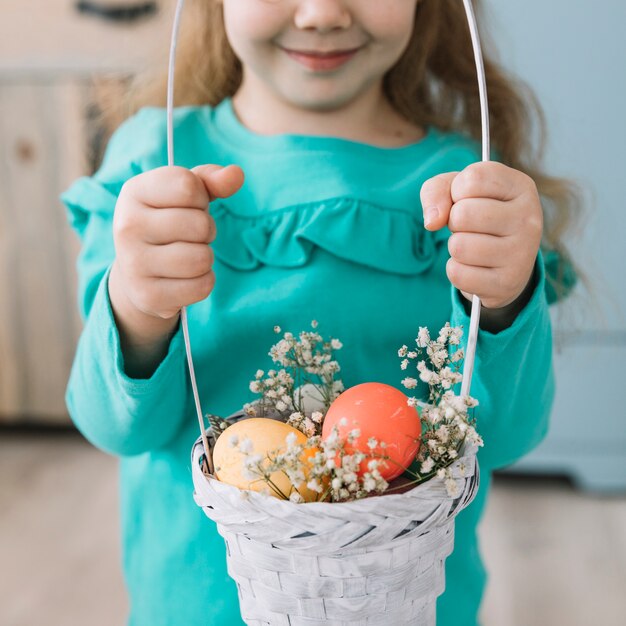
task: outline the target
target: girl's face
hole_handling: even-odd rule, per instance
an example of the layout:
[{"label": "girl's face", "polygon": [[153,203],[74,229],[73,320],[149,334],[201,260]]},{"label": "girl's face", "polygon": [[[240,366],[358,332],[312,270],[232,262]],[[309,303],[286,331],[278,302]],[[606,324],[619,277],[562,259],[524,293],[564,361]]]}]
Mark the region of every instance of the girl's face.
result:
[{"label": "girl's face", "polygon": [[226,32],[232,47],[244,66],[243,82],[247,90],[269,90],[270,94],[298,107],[315,110],[331,110],[349,103],[377,84],[401,56],[411,37],[417,0],[222,0]]}]

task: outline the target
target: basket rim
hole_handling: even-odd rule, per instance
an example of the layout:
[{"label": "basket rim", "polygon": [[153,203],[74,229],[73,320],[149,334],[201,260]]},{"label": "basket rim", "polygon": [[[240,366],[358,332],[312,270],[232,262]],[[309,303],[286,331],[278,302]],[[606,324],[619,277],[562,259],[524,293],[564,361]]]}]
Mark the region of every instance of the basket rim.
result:
[{"label": "basket rim", "polygon": [[[202,467],[205,454],[201,435],[192,446],[192,475],[197,478],[201,477],[217,491],[231,497],[237,495],[244,499],[249,499],[260,505],[267,502],[268,497],[272,498],[272,508],[281,507],[286,512],[305,505],[308,509],[329,515],[333,511],[338,513],[347,509],[374,507],[381,502],[384,497],[385,502],[405,500],[410,496],[414,498],[418,495],[418,491],[425,494],[435,488],[443,492],[439,496],[443,501],[447,500],[453,502],[462,498],[464,490],[460,488],[458,496],[450,497],[445,490],[442,479],[435,475],[428,480],[409,489],[402,493],[381,494],[346,502],[301,502],[297,503],[280,498],[275,498],[253,490],[242,489],[219,480],[214,475],[206,473]],[[465,476],[454,479],[465,483],[472,479],[479,470],[477,457],[478,447],[470,444],[465,440],[461,449],[461,454],[452,465],[453,466],[464,461],[469,462],[473,470]],[[212,437],[209,427],[205,432]]]}]

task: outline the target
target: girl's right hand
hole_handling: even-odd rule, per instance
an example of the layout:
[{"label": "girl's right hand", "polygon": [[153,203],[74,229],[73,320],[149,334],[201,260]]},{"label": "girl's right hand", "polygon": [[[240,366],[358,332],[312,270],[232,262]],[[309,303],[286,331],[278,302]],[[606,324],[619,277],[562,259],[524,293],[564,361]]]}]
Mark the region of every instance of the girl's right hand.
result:
[{"label": "girl's right hand", "polygon": [[212,267],[214,258],[210,244],[216,237],[215,223],[208,210],[209,201],[233,195],[243,185],[243,171],[237,166],[200,165],[191,169],[175,166],[165,166],[142,173],[130,179],[123,185],[116,204],[113,222],[113,233],[116,255],[109,278],[109,294],[116,320],[128,343],[147,346],[168,334],[176,325],[181,307],[205,299],[213,290],[215,279]]}]

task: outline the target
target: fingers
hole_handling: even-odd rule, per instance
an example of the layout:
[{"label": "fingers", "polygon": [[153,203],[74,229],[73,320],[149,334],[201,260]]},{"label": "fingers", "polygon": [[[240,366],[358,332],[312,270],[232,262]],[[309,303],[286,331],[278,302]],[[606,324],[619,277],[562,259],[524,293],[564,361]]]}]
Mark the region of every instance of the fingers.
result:
[{"label": "fingers", "polygon": [[448,219],[453,203],[451,192],[451,186],[458,172],[450,172],[438,175],[426,181],[422,186],[420,193],[421,201],[424,213],[424,224],[427,229],[433,231],[439,230],[448,223]]},{"label": "fingers", "polygon": [[[448,226],[451,232],[461,232],[482,233],[497,236],[506,236],[514,234],[518,226],[514,219],[515,212],[509,211],[507,206],[500,201],[480,198],[470,198],[461,200],[453,204],[448,221]],[[505,215],[508,211],[511,216]]]},{"label": "fingers", "polygon": [[[473,163],[461,172],[451,172],[438,175],[426,181],[421,188],[421,199],[424,212],[425,227],[429,230],[437,230],[448,224],[451,230],[468,230],[503,235],[512,233],[498,231],[499,226],[507,222],[496,214],[496,207],[513,200],[518,199],[535,186],[532,180],[525,174],[500,163],[494,162]],[[476,210],[481,209],[487,204],[492,208],[487,210],[482,221],[475,214]],[[455,212],[463,214],[462,222],[449,221]],[[461,210],[456,210],[460,202],[466,206]]]},{"label": "fingers", "polygon": [[142,229],[141,237],[147,244],[160,245],[176,242],[201,243],[208,244],[213,242],[216,238],[217,230],[214,218],[206,211],[192,211],[182,208],[171,208],[157,211],[149,209],[143,209],[148,213],[145,217],[136,227]]},{"label": "fingers", "polygon": [[202,243],[191,243],[178,242],[159,246],[139,246],[130,253],[125,263],[127,271],[132,274],[144,278],[192,279],[203,276],[213,269],[214,255],[212,248]]},{"label": "fingers", "polygon": [[231,196],[243,186],[244,178],[244,174],[240,167],[233,165],[225,167],[210,164],[197,166],[191,170],[203,183],[211,201],[217,198],[223,198]]},{"label": "fingers", "polygon": [[513,271],[509,268],[490,268],[471,266],[460,263],[451,257],[446,264],[446,271],[449,281],[468,298],[474,294],[479,295],[483,305],[487,308],[500,308],[514,301],[523,290],[528,281],[528,276]]},{"label": "fingers", "polygon": [[461,232],[452,234],[448,240],[448,249],[451,257],[460,263],[470,266],[493,268],[502,267],[509,261],[512,254],[510,238],[482,234]]},{"label": "fingers", "polygon": [[176,166],[165,166],[147,171],[128,180],[123,187],[123,192],[128,193],[142,204],[155,208],[185,207],[206,210],[209,203],[209,195],[202,180],[189,169]]},{"label": "fingers", "polygon": [[529,178],[526,174],[497,162],[489,161],[474,163],[468,166],[453,179],[451,187],[451,195],[454,203],[467,198],[489,198],[502,201],[514,200],[528,188]]},{"label": "fingers", "polygon": [[174,315],[183,307],[203,300],[210,295],[215,285],[215,275],[212,270],[203,275],[192,279],[182,279],[155,277],[142,281],[141,287],[135,291],[133,300],[140,310],[152,312],[159,317],[168,318]]},{"label": "fingers", "polygon": [[244,182],[244,175],[240,167],[233,165],[225,167],[209,164],[195,167],[191,170],[177,166],[166,166],[147,171],[128,180],[123,187],[124,193],[128,193],[142,204],[154,208],[163,208],[182,207],[206,210],[210,201],[216,198],[224,198],[236,193]]},{"label": "fingers", "polygon": [[[456,288],[463,292],[470,294],[480,293],[483,300],[487,298],[491,295],[497,293],[497,286],[494,284],[497,280],[497,269],[471,266],[460,263],[451,257],[446,264],[446,272],[449,280]],[[485,289],[485,285],[492,285],[492,287]]]}]

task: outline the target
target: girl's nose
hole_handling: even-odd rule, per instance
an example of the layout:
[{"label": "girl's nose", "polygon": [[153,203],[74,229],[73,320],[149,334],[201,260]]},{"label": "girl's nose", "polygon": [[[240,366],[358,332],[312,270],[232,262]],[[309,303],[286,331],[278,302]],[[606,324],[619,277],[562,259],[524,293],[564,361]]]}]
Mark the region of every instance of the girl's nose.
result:
[{"label": "girl's nose", "polygon": [[320,32],[330,31],[336,28],[346,29],[352,24],[352,17],[346,6],[345,0],[301,0],[297,4],[294,20],[296,26],[300,29],[314,29]]}]

